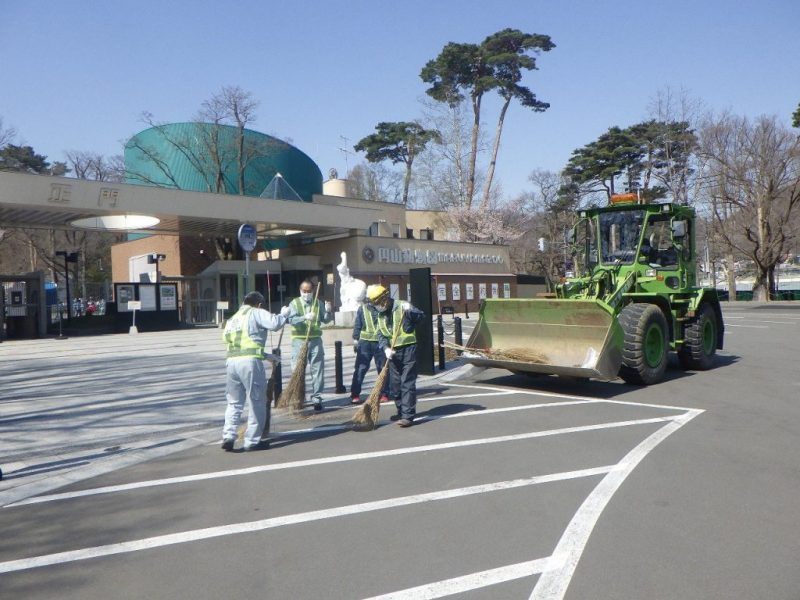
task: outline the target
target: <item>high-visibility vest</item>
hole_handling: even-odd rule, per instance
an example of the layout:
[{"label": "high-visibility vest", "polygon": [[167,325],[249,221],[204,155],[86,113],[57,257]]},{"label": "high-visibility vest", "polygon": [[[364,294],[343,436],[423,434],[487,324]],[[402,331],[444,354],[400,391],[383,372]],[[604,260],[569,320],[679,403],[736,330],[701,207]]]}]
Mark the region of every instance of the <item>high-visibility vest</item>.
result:
[{"label": "high-visibility vest", "polygon": [[[292,332],[291,336],[293,339],[300,338],[305,339],[307,336],[309,339],[316,338],[321,338],[322,334],[322,330],[320,326],[320,307],[319,302],[314,300],[309,310],[315,313],[315,317],[313,321],[303,321],[298,324],[292,326]],[[300,297],[292,299],[292,304],[294,311],[297,315],[304,315],[307,311]],[[308,330],[310,326],[310,333]]]},{"label": "high-visibility vest", "polygon": [[[403,330],[402,325],[402,321],[404,312],[399,303],[395,303],[393,311],[393,322],[394,328],[399,328],[397,337],[392,347],[397,348],[417,343],[416,342],[416,336],[414,331],[408,333]],[[391,343],[395,332],[389,329],[387,314],[385,312],[378,315],[378,326],[381,332]]]},{"label": "high-visibility vest", "polygon": [[360,309],[363,317],[363,325],[358,337],[360,341],[369,341],[376,342],[378,339],[377,325],[370,310],[365,306],[361,305]]},{"label": "high-visibility vest", "polygon": [[249,315],[254,307],[247,305],[243,305],[234,316],[228,320],[223,334],[223,338],[227,347],[227,353],[226,358],[235,358],[248,357],[262,359],[264,358],[264,348],[259,342],[251,338],[247,330],[247,326],[249,319]]}]

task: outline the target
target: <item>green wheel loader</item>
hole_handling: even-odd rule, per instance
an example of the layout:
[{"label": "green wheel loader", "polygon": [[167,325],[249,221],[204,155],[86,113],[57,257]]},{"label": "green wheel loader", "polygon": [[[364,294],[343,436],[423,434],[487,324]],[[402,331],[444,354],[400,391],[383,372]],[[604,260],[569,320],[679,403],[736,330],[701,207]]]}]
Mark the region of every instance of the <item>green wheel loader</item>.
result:
[{"label": "green wheel loader", "polygon": [[723,348],[724,326],[716,290],[696,286],[695,212],[691,207],[673,204],[640,204],[635,194],[614,195],[608,207],[579,210],[576,223],[565,241],[572,250],[572,270],[553,292],[534,299],[485,299],[480,306],[478,322],[462,353],[467,362],[480,366],[505,368],[515,373],[542,374],[609,380],[619,377],[632,384],[650,385],[663,379],[669,351],[676,351],[681,365],[688,370],[707,370],[713,366],[716,350]]}]

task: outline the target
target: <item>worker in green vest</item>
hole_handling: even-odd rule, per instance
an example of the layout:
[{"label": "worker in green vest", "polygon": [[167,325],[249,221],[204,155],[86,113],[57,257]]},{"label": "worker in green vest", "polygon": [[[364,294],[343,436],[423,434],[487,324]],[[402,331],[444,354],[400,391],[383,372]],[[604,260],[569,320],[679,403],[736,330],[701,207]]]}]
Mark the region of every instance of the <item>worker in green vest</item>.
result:
[{"label": "worker in green vest", "polygon": [[402,427],[412,426],[416,413],[417,347],[415,329],[418,322],[424,317],[424,313],[407,302],[393,300],[384,286],[376,286],[368,296],[368,300],[378,323],[378,346],[389,362],[389,371],[390,381],[389,396],[394,400],[398,413],[390,418]]},{"label": "worker in green vest", "polygon": [[[361,404],[363,400],[360,395],[364,378],[374,360],[377,372],[380,373],[385,363],[385,356],[378,344],[377,317],[367,304],[367,297],[376,292],[377,288],[386,289],[381,286],[371,285],[366,288],[366,295],[362,295],[361,302],[356,314],[352,336],[354,341],[353,348],[356,355],[355,365],[351,385],[351,404]],[[384,387],[381,391],[380,402],[390,402],[388,395],[389,381],[387,377]]]},{"label": "worker in green vest", "polygon": [[248,406],[248,427],[244,436],[243,447],[245,451],[265,449],[269,446],[269,441],[260,441],[268,420],[269,403],[265,401],[267,379],[264,360],[276,361],[280,358],[264,352],[268,331],[275,331],[284,326],[289,310],[285,306],[279,315],[274,315],[261,307],[267,303],[260,292],[251,292],[246,295],[240,308],[226,323],[223,338],[227,348],[226,361],[226,393],[227,405],[223,430],[222,450],[233,451],[242,411],[246,402]]},{"label": "worker in green vest", "polygon": [[297,365],[297,357],[306,339],[309,341],[307,360],[307,365],[310,371],[312,380],[310,397],[315,411],[322,411],[322,394],[324,387],[324,351],[320,324],[329,323],[333,320],[332,306],[330,302],[325,302],[323,306],[314,296],[314,284],[306,278],[299,286],[300,296],[294,299],[289,303],[288,322],[292,327],[292,359],[291,364],[293,372]]}]

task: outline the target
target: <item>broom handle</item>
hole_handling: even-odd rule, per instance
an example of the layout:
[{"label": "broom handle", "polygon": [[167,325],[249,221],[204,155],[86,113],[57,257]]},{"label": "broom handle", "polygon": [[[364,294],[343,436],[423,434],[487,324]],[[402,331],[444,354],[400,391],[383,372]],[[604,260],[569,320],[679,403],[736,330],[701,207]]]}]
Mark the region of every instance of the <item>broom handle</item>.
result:
[{"label": "broom handle", "polygon": [[[315,294],[314,301],[312,304],[312,308],[317,304],[318,296],[320,288],[321,282],[318,282]],[[310,333],[310,329],[311,329],[310,325],[307,325],[307,331],[305,341],[309,340]]]},{"label": "broom handle", "polygon": [[401,317],[396,325],[395,324],[394,332],[390,347],[393,350],[402,325],[403,320],[405,317],[406,311],[403,311]]},{"label": "broom handle", "polygon": [[284,331],[285,331],[285,322],[284,324],[281,328],[278,341],[277,348],[280,349],[281,344]]}]

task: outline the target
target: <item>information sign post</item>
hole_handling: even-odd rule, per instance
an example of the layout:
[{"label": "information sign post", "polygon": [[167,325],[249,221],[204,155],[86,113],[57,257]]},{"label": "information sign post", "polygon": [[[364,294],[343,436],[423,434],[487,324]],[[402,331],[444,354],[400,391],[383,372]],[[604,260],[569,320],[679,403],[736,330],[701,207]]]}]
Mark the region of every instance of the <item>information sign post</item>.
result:
[{"label": "information sign post", "polygon": [[128,309],[132,311],[132,324],[129,330],[129,334],[138,334],[138,330],[135,323],[136,310],[141,308],[141,301],[128,300],[127,305]]},{"label": "information sign post", "polygon": [[241,247],[245,254],[244,290],[243,298],[248,293],[249,273],[249,264],[250,254],[255,248],[257,241],[257,236],[255,228],[251,225],[246,223],[241,225],[238,231],[238,240]]}]

